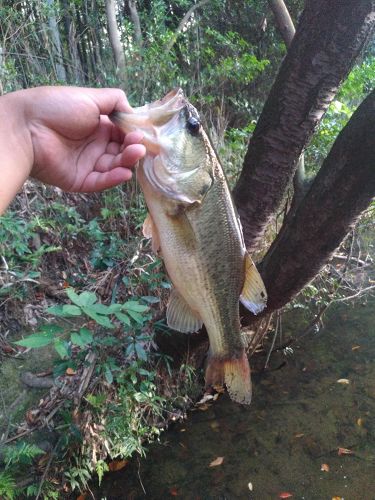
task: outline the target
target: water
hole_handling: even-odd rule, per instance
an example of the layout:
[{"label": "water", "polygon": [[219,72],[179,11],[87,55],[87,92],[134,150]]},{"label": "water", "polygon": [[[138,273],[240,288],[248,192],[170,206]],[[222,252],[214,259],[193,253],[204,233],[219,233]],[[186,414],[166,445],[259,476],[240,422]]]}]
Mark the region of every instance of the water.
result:
[{"label": "water", "polygon": [[[173,429],[165,433],[160,443],[150,447],[147,459],[134,461],[122,471],[108,475],[97,498],[118,499],[166,499],[176,497],[187,499],[241,499],[264,500],[281,498],[280,493],[290,493],[293,499],[320,500],[338,498],[349,500],[375,500],[375,298],[364,304],[360,302],[353,307],[342,304],[333,309],[327,317],[324,328],[317,334],[308,336],[293,345],[294,355],[288,356],[281,352],[271,355],[271,371],[253,374],[254,391],[253,404],[248,408],[241,407],[223,396],[206,411],[194,410],[186,422],[176,424]],[[223,463],[215,468],[208,465],[219,457],[223,457]],[[338,455],[339,447],[353,451],[352,455]],[[265,361],[259,355],[255,361],[255,372]],[[338,383],[338,379],[347,379],[349,383]]]}]

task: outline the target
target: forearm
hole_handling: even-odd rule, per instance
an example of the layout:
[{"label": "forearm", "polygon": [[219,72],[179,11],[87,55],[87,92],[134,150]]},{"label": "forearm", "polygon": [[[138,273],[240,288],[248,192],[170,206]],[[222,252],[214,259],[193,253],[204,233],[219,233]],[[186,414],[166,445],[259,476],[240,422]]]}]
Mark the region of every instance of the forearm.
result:
[{"label": "forearm", "polygon": [[20,189],[30,174],[33,164],[33,148],[30,133],[26,122],[25,109],[28,91],[16,91],[0,97],[0,214],[4,212],[7,207]]}]

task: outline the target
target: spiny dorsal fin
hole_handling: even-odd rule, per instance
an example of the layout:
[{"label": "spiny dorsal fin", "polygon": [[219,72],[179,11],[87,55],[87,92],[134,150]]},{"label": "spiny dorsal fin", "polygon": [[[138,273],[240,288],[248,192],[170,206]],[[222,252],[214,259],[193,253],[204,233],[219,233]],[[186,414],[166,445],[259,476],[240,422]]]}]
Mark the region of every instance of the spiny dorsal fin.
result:
[{"label": "spiny dorsal fin", "polygon": [[145,238],[151,238],[152,240],[152,249],[155,254],[159,254],[158,253],[160,249],[160,242],[158,233],[156,229],[156,227],[150,214],[148,213],[145,220],[144,221],[142,229],[143,234]]},{"label": "spiny dorsal fin", "polygon": [[173,329],[185,333],[192,333],[198,331],[202,327],[203,323],[197,314],[193,312],[185,300],[181,296],[176,289],[173,289],[170,296],[167,308],[167,314],[166,312],[168,326]]},{"label": "spiny dorsal fin", "polygon": [[241,303],[254,314],[258,314],[266,307],[267,297],[267,293],[262,279],[255,265],[250,256],[246,252],[245,259],[245,280],[242,292],[240,298]]}]

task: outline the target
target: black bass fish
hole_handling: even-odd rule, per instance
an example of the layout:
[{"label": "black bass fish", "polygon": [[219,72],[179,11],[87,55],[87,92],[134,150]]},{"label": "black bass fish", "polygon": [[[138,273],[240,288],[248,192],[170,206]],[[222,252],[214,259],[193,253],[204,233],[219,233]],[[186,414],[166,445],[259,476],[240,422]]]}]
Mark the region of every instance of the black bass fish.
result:
[{"label": "black bass fish", "polygon": [[162,254],[169,277],[174,285],[167,308],[167,323],[170,328],[186,333],[196,332],[204,324],[208,333],[210,346],[205,377],[206,387],[225,384],[231,398],[238,403],[250,404],[252,392],[249,366],[240,331],[239,300],[255,315],[263,310],[266,304],[266,291],[260,276],[244,245],[241,225],[219,159],[201,124],[197,110],[191,105],[180,90],[174,90],[159,101],[134,109],[133,113],[114,112],[109,118],[126,133],[135,130],[143,131],[147,154],[136,171],[149,211],[143,227],[144,235],[152,238],[153,251]]}]

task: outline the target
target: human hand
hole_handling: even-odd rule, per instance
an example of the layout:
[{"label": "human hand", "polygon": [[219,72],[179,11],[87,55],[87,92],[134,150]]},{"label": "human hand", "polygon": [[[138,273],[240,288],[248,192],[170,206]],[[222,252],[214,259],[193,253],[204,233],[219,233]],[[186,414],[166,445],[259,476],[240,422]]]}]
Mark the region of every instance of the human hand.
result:
[{"label": "human hand", "polygon": [[66,191],[83,192],[99,191],[114,186],[130,179],[132,175],[130,168],[145,154],[145,147],[141,144],[142,134],[137,132],[130,133],[126,136],[110,122],[107,115],[116,110],[129,112],[131,109],[123,92],[117,89],[95,89],[72,87],[40,87],[23,91],[25,123],[30,132],[33,152],[33,161],[30,175],[45,183],[57,186]]}]

